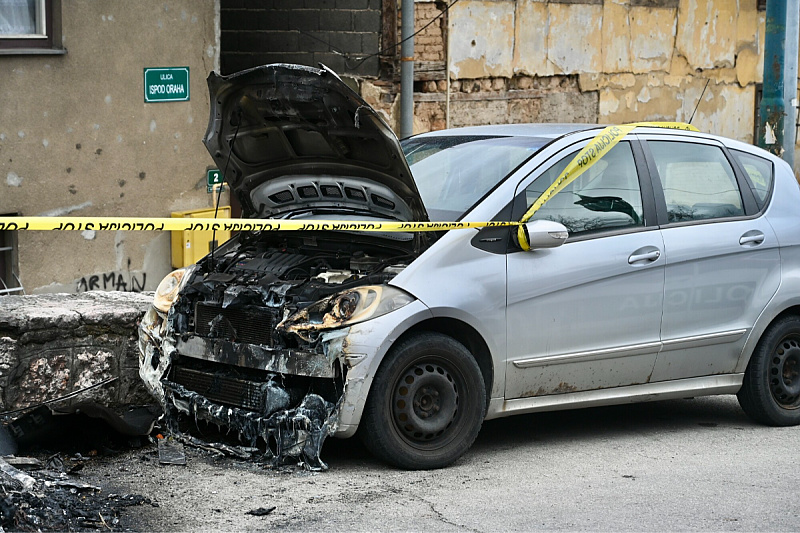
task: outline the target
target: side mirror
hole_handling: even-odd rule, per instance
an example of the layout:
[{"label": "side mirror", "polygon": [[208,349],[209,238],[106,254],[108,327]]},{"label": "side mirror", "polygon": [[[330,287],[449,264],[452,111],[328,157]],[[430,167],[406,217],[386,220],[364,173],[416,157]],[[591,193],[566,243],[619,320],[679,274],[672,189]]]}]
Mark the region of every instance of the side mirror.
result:
[{"label": "side mirror", "polygon": [[521,226],[526,235],[530,250],[534,250],[538,248],[552,248],[560,246],[565,242],[569,235],[567,228],[562,224],[557,222],[546,220],[533,220],[525,223]]}]

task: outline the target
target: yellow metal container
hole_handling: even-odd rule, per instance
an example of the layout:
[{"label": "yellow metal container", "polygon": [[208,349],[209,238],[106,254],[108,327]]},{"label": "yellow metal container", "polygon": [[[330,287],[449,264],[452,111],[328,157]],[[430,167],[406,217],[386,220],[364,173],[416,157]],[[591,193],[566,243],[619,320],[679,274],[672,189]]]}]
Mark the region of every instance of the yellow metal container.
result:
[{"label": "yellow metal container", "polygon": [[[231,232],[218,230],[215,235],[210,231],[171,231],[171,245],[172,267],[179,268],[193,264],[210,252],[214,238],[218,246],[229,239]],[[175,212],[170,213],[172,218],[213,218],[215,209],[211,208]],[[220,206],[217,212],[217,219],[231,218],[231,206]]]}]

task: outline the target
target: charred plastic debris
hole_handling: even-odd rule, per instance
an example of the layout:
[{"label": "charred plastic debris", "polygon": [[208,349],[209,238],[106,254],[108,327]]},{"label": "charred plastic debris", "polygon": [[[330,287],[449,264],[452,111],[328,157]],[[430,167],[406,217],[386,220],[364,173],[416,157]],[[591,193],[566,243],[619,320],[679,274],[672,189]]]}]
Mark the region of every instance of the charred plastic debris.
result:
[{"label": "charred plastic debris", "polygon": [[[131,494],[103,494],[100,487],[82,481],[81,472],[85,464],[97,455],[108,455],[124,449],[146,445],[160,411],[152,407],[131,407],[121,415],[104,406],[93,402],[81,402],[67,407],[53,408],[46,405],[35,406],[0,427],[0,512],[0,524],[3,530],[22,531],[66,531],[94,529],[121,530],[120,513],[123,508],[145,504],[157,505],[141,495]],[[19,456],[30,452],[36,455],[32,457]]]},{"label": "charred plastic debris", "polygon": [[[175,299],[167,312],[152,307],[140,324],[140,375],[164,410],[165,424],[173,434],[190,445],[216,449],[240,458],[257,457],[273,466],[298,463],[311,470],[328,469],[319,456],[325,438],[335,432],[349,365],[346,348],[347,324],[380,298],[375,294],[413,258],[405,241],[394,247],[389,241],[364,235],[260,232],[240,234],[203,260],[182,272],[183,277],[175,282]],[[181,432],[181,418],[209,423],[238,437],[239,445],[203,441]]]}]

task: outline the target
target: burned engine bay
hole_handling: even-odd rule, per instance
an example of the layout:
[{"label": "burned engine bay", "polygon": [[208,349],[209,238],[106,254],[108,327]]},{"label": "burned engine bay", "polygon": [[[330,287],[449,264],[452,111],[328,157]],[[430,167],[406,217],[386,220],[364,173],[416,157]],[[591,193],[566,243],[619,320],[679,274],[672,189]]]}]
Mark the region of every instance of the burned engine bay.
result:
[{"label": "burned engine bay", "polygon": [[338,409],[344,392],[347,364],[343,344],[350,324],[366,319],[388,300],[410,297],[386,284],[414,258],[410,235],[372,236],[363,234],[299,232],[243,232],[182,273],[185,279],[176,280],[174,303],[166,310],[158,308],[158,298],[140,325],[140,375],[163,408],[170,431],[181,435],[178,422],[181,414],[224,427],[243,444],[233,455],[265,449],[265,458],[275,465],[300,461],[307,469],[327,469],[319,456],[324,439],[337,429]]}]

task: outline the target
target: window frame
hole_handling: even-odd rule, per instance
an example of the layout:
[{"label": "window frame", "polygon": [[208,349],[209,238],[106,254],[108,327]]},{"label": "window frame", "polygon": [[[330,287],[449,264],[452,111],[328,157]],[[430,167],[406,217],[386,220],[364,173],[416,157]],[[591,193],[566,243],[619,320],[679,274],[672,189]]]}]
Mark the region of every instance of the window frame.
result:
[{"label": "window frame", "polygon": [[66,54],[61,42],[61,0],[36,0],[39,6],[37,10],[41,11],[43,21],[37,20],[37,24],[44,33],[24,35],[0,36],[0,55],[47,54]]},{"label": "window frame", "polygon": [[[643,224],[639,226],[624,226],[574,234],[570,234],[565,244],[632,233],[647,231],[658,229],[655,195],[641,145],[636,134],[629,134],[621,142],[629,143],[632,152],[642,199]],[[534,181],[538,179],[554,165],[572,153],[583,148],[598,132],[589,130],[587,136],[561,148],[538,165],[535,170],[526,175],[517,185],[512,203],[512,220],[520,220],[528,209],[526,190]]]},{"label": "window frame", "polygon": [[769,159],[746,151],[741,149],[733,148],[728,148],[730,154],[744,177],[747,184],[747,188],[752,194],[757,207],[758,201],[753,190],[752,180],[743,163],[736,154],[740,153],[763,161],[770,166],[770,181],[762,207],[758,209],[757,215],[764,213],[769,206],[773,195],[775,180],[775,163]]},{"label": "window frame", "polygon": [[[24,288],[20,282],[18,266],[18,238],[17,231],[13,230],[0,231],[0,297],[17,293],[25,294]],[[18,213],[10,213],[2,216],[18,216]]]},{"label": "window frame", "polygon": [[[744,220],[758,217],[759,211],[755,199],[740,166],[724,144],[720,142],[710,139],[677,135],[644,134],[641,139],[643,149],[656,199],[657,218],[659,223],[659,227],[676,227],[701,224],[718,223],[727,221]],[[733,172],[742,202],[744,214],[735,216],[671,222],[669,220],[665,196],[655,161],[647,141],[658,142],[669,142],[706,145],[719,148],[728,162]]]}]

